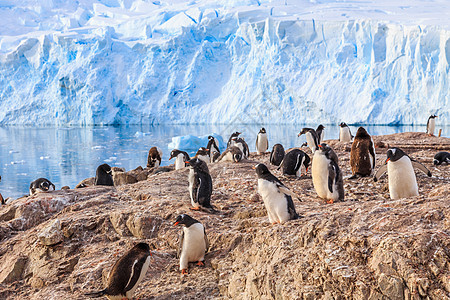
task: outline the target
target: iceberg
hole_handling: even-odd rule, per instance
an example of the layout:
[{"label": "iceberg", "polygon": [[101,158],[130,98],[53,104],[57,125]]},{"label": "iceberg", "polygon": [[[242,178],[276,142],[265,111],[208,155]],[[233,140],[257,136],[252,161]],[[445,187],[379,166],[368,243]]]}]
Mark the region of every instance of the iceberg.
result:
[{"label": "iceberg", "polygon": [[426,124],[429,114],[438,114],[441,124],[448,124],[450,116],[450,21],[446,13],[450,10],[450,2],[444,1],[395,1],[284,0],[182,1],[107,0],[62,1],[2,0],[0,7],[0,125],[19,124],[50,125],[179,124],[303,124],[310,123],[337,124],[343,121],[349,124]]},{"label": "iceberg", "polygon": [[[208,135],[200,136],[186,135],[184,136],[178,136],[172,137],[172,141],[168,144],[168,148],[171,152],[171,150],[176,149],[192,153],[195,155],[196,151],[201,147],[206,147],[208,143]],[[226,144],[221,136],[216,133],[211,134],[211,136],[214,136],[218,144],[219,149],[221,152],[226,149]]]}]

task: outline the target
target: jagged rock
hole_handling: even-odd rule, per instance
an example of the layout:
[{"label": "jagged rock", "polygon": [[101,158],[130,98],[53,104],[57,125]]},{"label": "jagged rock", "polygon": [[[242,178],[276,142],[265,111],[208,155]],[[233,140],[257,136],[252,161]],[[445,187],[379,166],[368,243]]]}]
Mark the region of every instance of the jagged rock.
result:
[{"label": "jagged rock", "polygon": [[401,278],[394,276],[385,275],[383,272],[378,280],[378,285],[382,293],[390,299],[395,300],[403,300],[404,298],[404,285]]},{"label": "jagged rock", "polygon": [[16,210],[16,206],[12,205],[8,205],[4,206],[0,206],[0,222],[3,221],[7,221],[12,220],[15,216]]},{"label": "jagged rock", "polygon": [[138,181],[135,176],[132,175],[128,173],[122,172],[118,172],[120,173],[114,173],[113,178],[114,184],[115,186],[119,186],[125,184],[130,184],[138,182]]},{"label": "jagged rock", "polygon": [[83,180],[79,183],[77,184],[75,188],[83,188],[87,187],[94,186],[95,182],[95,177],[90,177],[92,178],[88,178]]},{"label": "jagged rock", "polygon": [[57,244],[63,241],[64,240],[64,236],[62,231],[61,230],[61,224],[59,219],[55,219],[45,228],[40,232],[38,236],[39,240],[43,245],[50,246]]},{"label": "jagged rock", "polygon": [[126,219],[128,218],[128,214],[119,212],[113,212],[110,214],[110,218],[111,224],[112,224],[115,231],[121,236],[127,236],[131,235],[131,233],[126,224]]},{"label": "jagged rock", "polygon": [[160,224],[162,223],[162,219],[158,217],[147,214],[141,213],[135,214],[130,216],[127,221],[126,224],[131,233],[136,237],[141,238],[151,238],[157,235],[159,228]]},{"label": "jagged rock", "polygon": [[0,272],[0,283],[6,284],[7,283],[11,283],[22,279],[22,275],[26,265],[28,258],[23,256],[18,256],[20,257],[12,257],[12,260],[7,261],[3,264],[2,265],[2,269]]}]

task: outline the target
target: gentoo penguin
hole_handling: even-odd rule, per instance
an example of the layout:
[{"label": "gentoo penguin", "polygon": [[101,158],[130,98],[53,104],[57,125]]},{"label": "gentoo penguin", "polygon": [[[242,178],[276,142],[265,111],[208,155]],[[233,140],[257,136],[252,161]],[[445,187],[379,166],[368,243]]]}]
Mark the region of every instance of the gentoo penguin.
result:
[{"label": "gentoo penguin", "polygon": [[264,154],[268,148],[268,141],[267,134],[265,128],[261,128],[258,134],[257,133],[256,144],[256,150],[258,155]]},{"label": "gentoo penguin", "polygon": [[435,118],[437,118],[437,115],[431,115],[428,119],[427,124],[427,128],[426,133],[431,136],[435,135],[434,134],[435,126]]},{"label": "gentoo penguin", "polygon": [[207,148],[209,152],[210,162],[215,162],[220,155],[221,154],[219,149],[217,140],[212,136],[208,136],[208,143],[206,148]]},{"label": "gentoo penguin", "polygon": [[439,152],[434,156],[433,163],[433,164],[437,166],[437,165],[446,164],[446,165],[450,164],[450,153],[448,152]]},{"label": "gentoo penguin", "polygon": [[309,156],[301,150],[297,149],[292,149],[291,151],[287,152],[280,166],[284,175],[295,175],[300,178],[301,174],[301,166],[303,165],[305,168],[305,175],[308,170],[309,165],[311,161]]},{"label": "gentoo penguin", "polygon": [[52,191],[56,190],[55,189],[55,185],[45,178],[39,178],[32,182],[31,183],[29,189],[30,195],[32,195],[36,193]]},{"label": "gentoo penguin", "polygon": [[186,214],[182,214],[177,217],[174,226],[181,224],[183,228],[180,238],[177,254],[177,256],[180,260],[180,270],[182,274],[187,274],[188,266],[189,262],[197,262],[197,265],[204,266],[204,258],[207,251],[209,247],[209,243],[204,226],[197,220],[193,218]]},{"label": "gentoo penguin", "polygon": [[175,149],[171,151],[171,154],[169,160],[173,159],[171,158],[176,158],[175,163],[175,169],[177,170],[186,167],[186,161],[190,160],[189,154],[184,151],[178,150],[179,149]]},{"label": "gentoo penguin", "polygon": [[219,157],[217,160],[219,162],[227,162],[225,161],[234,162],[239,162],[242,160],[243,156],[241,149],[236,146],[232,146],[224,151]]},{"label": "gentoo penguin", "polygon": [[358,176],[366,177],[364,176],[370,176],[375,167],[375,151],[374,144],[371,137],[363,127],[359,127],[357,131],[356,135],[352,144],[350,156],[350,163],[353,176],[351,177],[355,178]]},{"label": "gentoo penguin", "polygon": [[321,144],[323,141],[324,133],[323,135],[323,130],[325,127],[321,124],[317,127],[316,132],[318,139],[318,144]]},{"label": "gentoo penguin", "polygon": [[110,272],[109,275],[107,286],[104,290],[84,294],[87,296],[97,298],[97,297],[106,296],[109,300],[131,299],[138,285],[144,278],[149,267],[151,255],[149,245],[146,243],[138,243],[121,257],[116,262]]},{"label": "gentoo penguin", "polygon": [[342,142],[349,142],[351,141],[353,137],[351,133],[350,129],[346,123],[342,122],[338,125],[340,126],[339,137],[339,141]]},{"label": "gentoo penguin", "polygon": [[250,154],[248,145],[243,138],[239,138],[233,138],[232,142],[232,146],[236,146],[237,147],[241,150],[243,154],[243,158],[247,159],[249,157],[249,153]]},{"label": "gentoo penguin", "polygon": [[292,197],[296,195],[291,191],[276,177],[269,171],[266,165],[260,163],[255,166],[258,179],[258,192],[262,198],[268,214],[269,220],[272,224],[279,223],[283,223],[289,220],[300,218],[296,212]]},{"label": "gentoo penguin", "polygon": [[308,147],[310,148],[313,154],[314,154],[319,144],[318,142],[318,138],[317,134],[315,130],[311,128],[303,128],[299,134],[298,133],[298,137],[302,135],[303,134],[305,134],[307,142]]},{"label": "gentoo penguin", "polygon": [[204,147],[200,147],[197,152],[195,156],[194,157],[202,160],[206,163],[210,162],[209,151]]},{"label": "gentoo penguin", "polygon": [[114,184],[113,180],[111,167],[107,164],[103,164],[98,167],[96,171],[96,175],[94,183],[94,185],[98,185],[113,186]]},{"label": "gentoo penguin", "polygon": [[424,166],[411,158],[399,148],[392,148],[387,150],[387,158],[384,165],[380,167],[374,176],[375,183],[384,173],[388,172],[388,178],[390,197],[392,199],[399,199],[419,195],[417,182],[413,167],[418,168],[430,177],[432,176],[431,172]]},{"label": "gentoo penguin", "polygon": [[186,162],[190,168],[190,172],[188,176],[190,197],[192,206],[193,206],[192,210],[199,210],[202,208],[212,209],[210,202],[213,187],[212,183],[212,179],[209,172],[206,162],[198,158],[194,158]]},{"label": "gentoo penguin", "polygon": [[229,139],[227,144],[227,148],[230,148],[232,146],[233,142],[234,139],[238,138],[238,136],[242,133],[240,132],[235,132],[233,133],[232,133]]},{"label": "gentoo penguin", "polygon": [[158,167],[160,166],[163,154],[162,151],[159,147],[152,147],[149,151],[148,155],[147,166],[149,168]]},{"label": "gentoo penguin", "polygon": [[6,205],[6,202],[1,193],[0,194],[0,205]]},{"label": "gentoo penguin", "polygon": [[331,203],[344,200],[344,196],[343,175],[339,168],[337,156],[332,149],[327,144],[323,143],[319,145],[319,146],[313,157],[312,166],[312,173],[313,185],[319,197],[326,199],[328,203]]},{"label": "gentoo penguin", "polygon": [[285,155],[285,151],[283,146],[280,144],[275,144],[273,147],[273,148],[270,155],[270,163],[276,166],[279,166],[281,163]]}]

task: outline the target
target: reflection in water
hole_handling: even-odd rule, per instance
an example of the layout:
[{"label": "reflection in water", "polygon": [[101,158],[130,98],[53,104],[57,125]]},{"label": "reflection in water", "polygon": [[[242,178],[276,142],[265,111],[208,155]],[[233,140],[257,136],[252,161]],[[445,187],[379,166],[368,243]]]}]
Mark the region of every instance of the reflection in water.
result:
[{"label": "reflection in water", "polygon": [[[268,132],[269,142],[269,151],[274,143],[281,143],[286,148],[300,146],[305,140],[305,136],[297,137],[302,125],[258,125],[160,125],[156,126],[146,125],[139,126],[44,128],[20,127],[0,127],[0,174],[2,178],[0,185],[0,191],[4,197],[11,197],[16,198],[28,193],[29,184],[34,180],[40,177],[46,177],[55,184],[57,189],[67,185],[72,188],[83,179],[95,176],[96,167],[105,162],[112,166],[122,167],[128,170],[141,166],[146,167],[148,150],[153,146],[158,146],[164,151],[162,166],[174,162],[168,161],[170,150],[167,145],[171,142],[172,137],[189,134],[199,136],[215,133],[220,134],[226,143],[230,134],[235,131],[240,131],[249,145],[251,151],[255,151],[255,140],[260,127],[264,126]],[[425,132],[425,126],[365,126],[370,134],[377,135],[411,131]],[[324,131],[325,139],[337,139],[339,131],[338,125],[327,125]],[[443,128],[444,135],[448,136],[450,126],[444,127],[438,125],[436,129]],[[358,127],[350,126],[354,135]],[[190,155],[196,154],[194,149],[188,151]]]}]

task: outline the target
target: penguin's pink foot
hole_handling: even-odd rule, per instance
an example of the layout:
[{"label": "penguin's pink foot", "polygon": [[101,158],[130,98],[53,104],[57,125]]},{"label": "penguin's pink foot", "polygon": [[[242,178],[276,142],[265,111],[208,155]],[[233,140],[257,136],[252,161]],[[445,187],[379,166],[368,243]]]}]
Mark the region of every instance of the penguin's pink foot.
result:
[{"label": "penguin's pink foot", "polygon": [[182,269],[181,272],[182,275],[187,275],[188,273],[187,269]]},{"label": "penguin's pink foot", "polygon": [[198,261],[197,264],[199,266],[204,266],[205,265],[203,261]]},{"label": "penguin's pink foot", "polygon": [[200,208],[198,207],[192,207],[189,209],[196,211],[200,211]]}]

